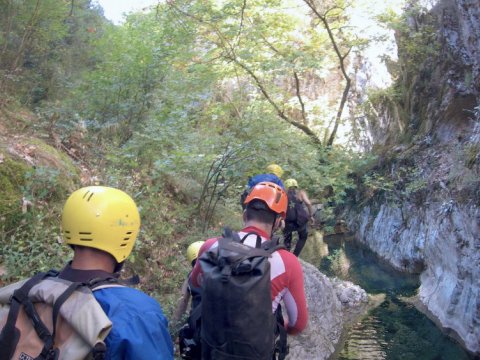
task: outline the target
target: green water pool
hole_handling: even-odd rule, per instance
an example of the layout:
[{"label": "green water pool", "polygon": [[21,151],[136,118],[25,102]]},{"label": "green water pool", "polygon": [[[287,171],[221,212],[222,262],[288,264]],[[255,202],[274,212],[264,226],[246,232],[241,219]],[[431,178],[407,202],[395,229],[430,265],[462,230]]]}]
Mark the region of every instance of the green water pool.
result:
[{"label": "green water pool", "polygon": [[340,236],[327,237],[319,240],[318,234],[314,234],[301,257],[317,265],[321,271],[329,276],[335,276],[344,280],[348,280],[362,287],[370,294],[385,294],[385,300],[377,307],[372,310],[360,321],[352,326],[347,335],[342,350],[333,357],[338,360],[374,360],[379,359],[398,360],[470,360],[476,358],[467,352],[454,340],[443,332],[426,316],[404,299],[415,295],[420,284],[418,276],[407,274],[397,271],[377,257],[374,253],[364,246],[354,241],[352,237]]}]

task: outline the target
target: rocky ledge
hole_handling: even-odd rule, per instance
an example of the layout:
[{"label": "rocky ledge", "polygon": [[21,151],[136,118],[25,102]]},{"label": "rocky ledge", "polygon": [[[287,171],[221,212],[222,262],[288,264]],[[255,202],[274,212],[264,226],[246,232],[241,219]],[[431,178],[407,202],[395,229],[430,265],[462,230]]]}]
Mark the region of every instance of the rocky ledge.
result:
[{"label": "rocky ledge", "polygon": [[351,282],[328,278],[312,265],[302,261],[305,281],[305,288],[309,313],[309,321],[306,330],[297,336],[289,336],[288,342],[290,347],[290,352],[287,359],[294,360],[328,359],[335,351],[339,343],[345,328],[366,310],[368,302],[368,295],[363,289]]}]

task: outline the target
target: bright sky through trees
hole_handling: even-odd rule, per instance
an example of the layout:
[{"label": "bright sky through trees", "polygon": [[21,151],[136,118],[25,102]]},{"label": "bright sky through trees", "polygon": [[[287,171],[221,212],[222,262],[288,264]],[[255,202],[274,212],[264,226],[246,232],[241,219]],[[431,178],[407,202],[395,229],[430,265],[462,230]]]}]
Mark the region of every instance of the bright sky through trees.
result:
[{"label": "bright sky through trees", "polygon": [[95,0],[104,10],[104,14],[107,19],[111,20],[114,24],[118,24],[122,23],[124,18],[123,14],[126,14],[133,11],[139,11],[149,6],[157,4],[160,0]]},{"label": "bright sky through trees", "polygon": [[[389,58],[396,59],[396,45],[394,40],[393,31],[379,25],[376,19],[378,15],[387,11],[400,12],[404,4],[405,0],[354,0],[347,11],[350,17],[350,26],[354,27],[358,35],[364,38],[369,38],[371,41],[367,48],[363,49],[364,64],[365,68],[360,74],[369,74],[368,79],[360,77],[356,78],[357,86],[363,87],[367,85],[366,82],[379,88],[384,88],[389,86],[392,80],[382,59],[384,55],[388,54]],[[104,10],[105,17],[117,25],[121,25],[125,19],[125,15],[131,12],[143,11],[148,11],[151,7],[163,2],[163,0],[95,0]],[[308,17],[308,9],[303,0],[286,0],[284,5],[293,8],[299,17]],[[342,125],[338,132],[338,141],[343,143],[343,138],[347,136],[350,131],[349,127]],[[383,41],[376,41],[379,37],[383,37]],[[298,11],[302,8],[307,12]],[[221,2],[225,0],[217,0]],[[301,18],[298,22],[302,22]]]}]

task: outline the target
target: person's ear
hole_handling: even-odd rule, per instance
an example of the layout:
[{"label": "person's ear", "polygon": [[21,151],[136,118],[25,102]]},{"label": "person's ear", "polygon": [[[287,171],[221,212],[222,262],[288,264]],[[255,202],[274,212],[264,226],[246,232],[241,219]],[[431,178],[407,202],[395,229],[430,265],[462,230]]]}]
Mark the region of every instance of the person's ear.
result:
[{"label": "person's ear", "polygon": [[282,223],[283,219],[279,216],[277,216],[275,220],[274,225],[273,231],[274,231],[281,228],[282,227]]}]

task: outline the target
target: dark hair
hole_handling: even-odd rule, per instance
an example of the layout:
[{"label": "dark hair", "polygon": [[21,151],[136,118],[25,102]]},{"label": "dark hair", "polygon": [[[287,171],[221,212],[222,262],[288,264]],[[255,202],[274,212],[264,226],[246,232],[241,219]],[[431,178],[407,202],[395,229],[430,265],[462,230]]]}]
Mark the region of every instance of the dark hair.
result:
[{"label": "dark hair", "polygon": [[247,221],[253,220],[258,221],[262,223],[268,224],[272,224],[275,219],[277,214],[269,209],[267,205],[263,201],[259,200],[253,200],[247,204],[246,209],[245,215]]}]

